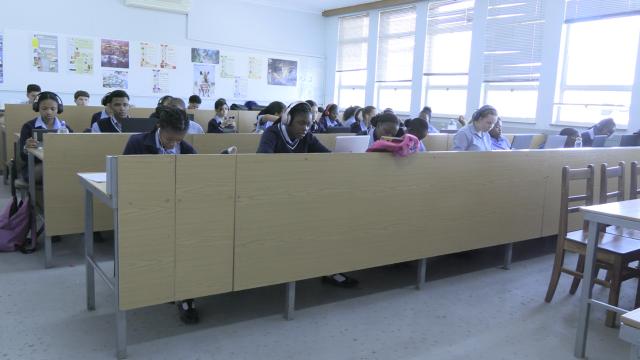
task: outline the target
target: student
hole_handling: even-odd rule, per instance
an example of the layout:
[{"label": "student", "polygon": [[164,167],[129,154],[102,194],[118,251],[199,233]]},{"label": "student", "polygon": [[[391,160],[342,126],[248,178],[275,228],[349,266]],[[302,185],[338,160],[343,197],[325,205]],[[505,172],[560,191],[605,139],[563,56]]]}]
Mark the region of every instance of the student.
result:
[{"label": "student", "polygon": [[109,92],[102,97],[101,102],[102,106],[104,106],[104,110],[100,112],[97,112],[92,115],[90,127],[95,123],[101,119],[105,118],[109,118],[111,115],[109,107],[107,106],[107,102],[106,102],[108,97],[111,93]]},{"label": "student", "polygon": [[364,108],[358,108],[355,113],[353,117],[356,120],[350,126],[350,132],[353,133],[360,135],[366,135],[367,126],[364,123],[364,118],[363,116]]},{"label": "student", "polygon": [[421,111],[418,116],[418,118],[424,119],[428,124],[428,133],[431,134],[435,134],[440,132],[438,129],[433,126],[431,122],[432,114],[432,110],[429,106],[425,106]]},{"label": "student", "polygon": [[79,90],[74,93],[74,101],[77,106],[87,106],[89,102],[90,96],[90,95],[87,91],[81,90]]},{"label": "student", "polygon": [[279,119],[286,106],[285,104],[279,101],[272,102],[265,108],[260,111],[257,116],[256,128],[256,132],[260,132],[265,130],[270,127],[273,123]]},{"label": "student", "polygon": [[372,128],[369,132],[369,146],[373,145],[374,142],[381,139],[382,136],[389,137],[399,137],[403,136],[405,132],[400,126],[400,122],[396,115],[388,112],[387,113],[383,113],[375,116],[371,121]]},{"label": "student", "polygon": [[216,112],[215,117],[208,122],[208,126],[207,133],[224,133],[224,125],[228,122],[227,118],[228,110],[229,112],[229,107],[225,99],[219,99],[215,102],[214,107]]},{"label": "student", "polygon": [[566,136],[565,148],[574,148],[577,140],[582,137],[581,136],[578,130],[574,128],[563,128],[559,133],[559,135]]},{"label": "student", "polygon": [[371,128],[371,119],[377,115],[377,109],[373,106],[367,106],[362,109],[361,115],[356,117],[357,122],[351,126],[351,132],[360,135],[368,135]]},{"label": "student", "polygon": [[320,109],[317,104],[314,100],[306,100],[305,102],[311,107],[312,115],[312,124],[310,128],[310,132],[313,133],[321,133],[326,132],[326,130],[319,121],[319,114],[321,113]]},{"label": "student", "polygon": [[406,132],[416,137],[420,140],[418,151],[421,152],[425,152],[426,148],[422,140],[427,136],[429,127],[427,121],[422,118],[413,118],[415,119],[406,120],[405,122]]},{"label": "student", "polygon": [[197,110],[201,104],[202,102],[201,98],[197,95],[193,94],[195,95],[191,95],[188,100],[189,106],[188,104],[188,109],[193,110]]},{"label": "student", "polygon": [[122,121],[128,117],[129,105],[129,96],[124,90],[116,90],[109,93],[106,97],[105,102],[109,109],[111,116],[107,118],[103,118],[92,125],[91,130],[92,133],[122,133]]},{"label": "student", "polygon": [[508,139],[503,136],[502,135],[501,123],[501,119],[498,117],[494,126],[489,132],[491,143],[491,150],[511,150],[511,145]]},{"label": "student", "polygon": [[386,113],[395,114],[393,109],[391,108],[385,108],[383,111],[383,113]]},{"label": "student", "polygon": [[497,119],[497,113],[496,109],[489,105],[484,105],[474,113],[470,122],[466,125],[458,130],[453,139],[454,142],[453,151],[491,151],[491,140],[488,132],[494,125]]},{"label": "student", "polygon": [[353,106],[346,109],[343,115],[343,125],[346,127],[350,127],[355,123],[357,122],[355,115],[358,110],[362,108],[358,106]]},{"label": "student", "polygon": [[[158,101],[156,106],[156,110],[159,106],[169,106],[169,104],[173,98],[173,97],[169,95],[164,95],[166,96],[162,96]],[[149,118],[158,118],[158,116],[155,110],[154,111],[154,112],[149,115]]]},{"label": "student", "polygon": [[342,123],[338,119],[338,105],[334,104],[329,104],[325,109],[320,120],[320,124],[326,129],[334,127],[342,127]]},{"label": "student", "polygon": [[[181,98],[173,97],[167,102],[167,106],[174,107],[182,110],[186,110],[186,104]],[[204,130],[198,123],[192,120],[189,120],[189,127],[187,133],[190,134],[204,134]],[[189,118],[189,115],[186,116]]]},{"label": "student", "polygon": [[[63,112],[63,103],[59,96],[52,92],[46,91],[38,94],[32,105],[34,111],[40,113],[37,117],[23,124],[20,134],[19,143],[19,148],[23,150],[20,155],[25,165],[27,162],[27,157],[26,148],[37,148],[38,143],[34,136],[33,129],[40,129],[57,130],[62,126],[63,121],[56,116]],[[41,161],[36,158],[36,168],[35,166],[36,181],[41,183],[42,175],[42,168]],[[26,166],[22,170],[22,175],[26,180],[28,177],[28,170]],[[67,127],[70,133],[74,131],[71,128]]]},{"label": "student", "polygon": [[612,118],[608,118],[602,120],[596,124],[591,127],[586,131],[581,134],[582,142],[583,147],[591,147],[595,136],[604,135],[608,137],[614,133],[616,129],[616,124]]},{"label": "student", "polygon": [[22,102],[22,104],[33,104],[38,95],[42,91],[40,86],[36,84],[28,84],[26,91],[26,95],[27,99],[26,101]]}]

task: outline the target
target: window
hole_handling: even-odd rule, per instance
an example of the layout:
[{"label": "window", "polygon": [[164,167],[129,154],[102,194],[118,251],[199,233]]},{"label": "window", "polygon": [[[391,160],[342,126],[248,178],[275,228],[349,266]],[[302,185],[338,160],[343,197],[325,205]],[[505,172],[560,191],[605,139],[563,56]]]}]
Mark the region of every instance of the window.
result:
[{"label": "window", "polygon": [[427,22],[427,36],[424,77],[425,93],[424,103],[431,106],[436,116],[456,116],[465,113],[466,107],[469,62],[470,58],[471,36],[474,0],[446,0],[429,3],[428,7]]},{"label": "window", "polygon": [[484,103],[494,105],[502,118],[510,121],[535,122],[543,40],[544,34],[544,0],[488,0],[488,13],[485,37],[484,68],[484,82],[483,87]]},{"label": "window", "polygon": [[367,75],[367,60],[369,25],[369,19],[368,15],[361,15],[357,16],[345,17],[339,19],[339,36],[338,51],[336,71],[336,96],[338,104],[344,108],[354,105],[363,105],[365,100],[365,90]]},{"label": "window", "polygon": [[[554,108],[554,123],[571,123],[579,125],[591,125],[605,118],[612,117],[618,126],[626,128],[629,121],[629,111],[636,66],[640,28],[640,16],[620,16],[616,8],[616,17],[602,18],[601,14],[580,13],[585,10],[573,6],[574,1],[568,1],[567,6],[566,20],[563,33],[564,39],[564,54],[562,58]],[[606,6],[597,9],[601,11],[606,10]],[[598,20],[591,20],[597,15]]]},{"label": "window", "polygon": [[413,71],[413,63],[415,39],[416,7],[404,8],[380,12],[380,18],[378,40],[378,48],[375,97],[378,109],[392,108],[396,113],[406,113],[410,112],[411,90],[411,82]]}]

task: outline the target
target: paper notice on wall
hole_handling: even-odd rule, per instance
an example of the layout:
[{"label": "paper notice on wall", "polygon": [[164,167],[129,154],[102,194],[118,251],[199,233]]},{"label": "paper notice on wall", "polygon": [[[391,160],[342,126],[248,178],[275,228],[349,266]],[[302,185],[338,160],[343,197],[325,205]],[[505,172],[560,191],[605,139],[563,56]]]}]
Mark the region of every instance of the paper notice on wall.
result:
[{"label": "paper notice on wall", "polygon": [[67,50],[68,62],[67,67],[68,71],[78,74],[92,74],[94,67],[94,42],[92,39],[80,38],[69,38],[67,44]]},{"label": "paper notice on wall", "polygon": [[169,73],[165,70],[153,69],[152,72],[153,77],[152,78],[153,85],[152,86],[152,92],[157,94],[168,93],[169,91]]},{"label": "paper notice on wall", "polygon": [[262,69],[263,59],[258,57],[252,57],[250,56],[248,60],[248,67],[249,69],[248,74],[248,78],[252,80],[261,80],[262,78]]},{"label": "paper notice on wall", "polygon": [[196,94],[204,98],[212,98],[215,93],[215,66],[207,64],[193,64],[193,94]]},{"label": "paper notice on wall", "polygon": [[219,50],[208,49],[196,48],[191,48],[191,61],[195,63],[212,64],[219,64]]},{"label": "paper notice on wall", "polygon": [[175,46],[170,45],[166,44],[160,44],[160,68],[167,69],[176,69],[177,60],[176,57],[176,50]]},{"label": "paper notice on wall", "polygon": [[157,45],[151,43],[145,42],[140,42],[140,67],[154,68],[158,67],[158,49]]},{"label": "paper notice on wall", "polygon": [[128,89],[128,71],[118,70],[103,70],[102,74],[103,82],[103,88]]},{"label": "paper notice on wall", "polygon": [[33,61],[32,65],[33,69],[42,72],[58,72],[58,37],[51,35],[34,34],[32,40],[32,47]]},{"label": "paper notice on wall", "polygon": [[0,35],[0,84],[4,82],[4,76],[3,69],[4,71],[3,52],[3,37],[4,36]]},{"label": "paper notice on wall", "polygon": [[224,56],[220,56],[220,67],[221,65],[220,74],[221,78],[234,78],[235,76],[235,59],[230,56],[226,56],[222,55]]},{"label": "paper notice on wall", "polygon": [[248,79],[246,78],[241,77],[237,77],[235,78],[234,89],[234,99],[236,99],[243,100],[247,98],[248,86]]},{"label": "paper notice on wall", "polygon": [[119,40],[101,39],[101,67],[125,68],[129,68],[129,41]]}]

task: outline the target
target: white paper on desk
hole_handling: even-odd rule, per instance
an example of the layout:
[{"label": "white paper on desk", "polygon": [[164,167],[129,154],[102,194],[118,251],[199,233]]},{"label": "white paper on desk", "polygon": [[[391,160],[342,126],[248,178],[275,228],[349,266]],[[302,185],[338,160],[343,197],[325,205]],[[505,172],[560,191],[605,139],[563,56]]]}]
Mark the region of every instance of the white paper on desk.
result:
[{"label": "white paper on desk", "polygon": [[91,181],[101,183],[105,183],[107,180],[106,172],[98,172],[96,173],[84,173],[82,174],[85,179]]}]

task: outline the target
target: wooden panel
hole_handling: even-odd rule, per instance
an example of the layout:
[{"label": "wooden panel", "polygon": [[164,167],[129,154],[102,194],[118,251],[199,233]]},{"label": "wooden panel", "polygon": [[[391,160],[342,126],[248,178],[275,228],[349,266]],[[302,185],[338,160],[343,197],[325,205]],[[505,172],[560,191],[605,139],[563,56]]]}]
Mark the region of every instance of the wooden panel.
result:
[{"label": "wooden panel", "polygon": [[238,146],[238,153],[256,153],[261,135],[259,134],[235,134],[215,134],[193,135],[193,143],[192,143],[199,154],[220,154],[221,151],[231,146]]},{"label": "wooden panel", "polygon": [[232,291],[232,287],[235,190],[235,166],[236,156],[226,155],[177,156],[176,171],[176,272],[175,299],[185,299]]},{"label": "wooden panel", "polygon": [[[501,244],[538,237],[542,226],[542,211],[546,176],[540,170],[545,160],[544,152],[439,152],[420,154],[400,159],[387,154],[319,154],[238,156],[234,290],[238,290],[443,254]],[[357,191],[343,184],[357,184]]]},{"label": "wooden panel", "polygon": [[129,117],[134,118],[149,118],[149,116],[156,110],[153,108],[145,108],[133,107],[129,109]]},{"label": "wooden panel", "polygon": [[118,158],[118,236],[120,309],[125,310],[162,303],[174,300],[175,260],[175,156],[162,156],[122,156]]},{"label": "wooden panel", "polygon": [[255,129],[256,117],[259,111],[239,111],[238,124],[239,133],[252,133]]},{"label": "wooden panel", "polygon": [[[215,117],[216,111],[214,110],[201,110],[199,109],[194,111],[189,109],[189,112],[194,114],[194,121],[201,125],[206,134],[208,127],[209,121]],[[230,110],[227,116],[234,119],[234,123],[237,127],[238,119],[239,115],[237,110]]]},{"label": "wooden panel", "polygon": [[448,151],[448,134],[429,134],[423,141],[424,145],[428,151]]},{"label": "wooden panel", "polygon": [[[43,163],[44,207],[46,234],[50,236],[79,233],[84,232],[84,194],[78,182],[77,172],[105,172],[106,155],[121,155],[130,134],[51,134],[47,133],[44,140],[46,157]],[[94,227],[97,231],[112,229],[113,225],[112,211],[97,200],[94,204]]]}]

